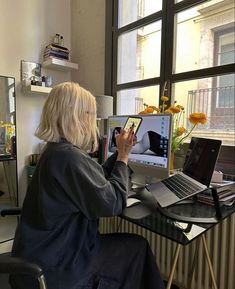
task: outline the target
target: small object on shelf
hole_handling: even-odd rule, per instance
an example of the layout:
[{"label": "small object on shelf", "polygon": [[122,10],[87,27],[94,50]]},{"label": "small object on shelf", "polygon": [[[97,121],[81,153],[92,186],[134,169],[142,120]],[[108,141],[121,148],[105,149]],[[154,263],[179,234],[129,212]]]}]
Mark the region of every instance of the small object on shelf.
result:
[{"label": "small object on shelf", "polygon": [[37,83],[36,79],[36,78],[37,77],[33,76],[31,78],[31,85],[36,85],[36,81]]},{"label": "small object on shelf", "polygon": [[59,45],[62,46],[64,45],[64,40],[63,36],[60,36],[60,38]]},{"label": "small object on shelf", "polygon": [[22,60],[21,63],[21,79],[22,81],[27,80],[31,80],[33,76],[34,77],[36,78],[41,76],[41,64],[33,62],[26,61]]},{"label": "small object on shelf", "polygon": [[45,86],[48,87],[52,87],[53,81],[53,80],[51,75],[49,75],[45,77]]},{"label": "small object on shelf", "polygon": [[41,80],[41,84],[44,88],[46,85],[45,86],[46,81],[46,77],[44,76],[42,76]]},{"label": "small object on shelf", "polygon": [[42,86],[42,81],[41,80],[37,80],[36,83],[37,86]]},{"label": "small object on shelf", "polygon": [[60,35],[59,34],[55,34],[53,41],[54,44],[59,44],[60,40]]}]

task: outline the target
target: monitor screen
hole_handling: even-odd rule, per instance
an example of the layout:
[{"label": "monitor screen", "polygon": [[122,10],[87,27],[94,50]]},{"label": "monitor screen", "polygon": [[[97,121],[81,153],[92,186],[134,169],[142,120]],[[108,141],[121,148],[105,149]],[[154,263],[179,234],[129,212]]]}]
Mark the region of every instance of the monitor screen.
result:
[{"label": "monitor screen", "polygon": [[207,186],[209,186],[214,169],[215,165],[219,152],[221,144],[221,140],[209,139],[204,138],[192,137],[189,146],[185,159],[183,168],[183,172],[194,179]]},{"label": "monitor screen", "polygon": [[169,162],[171,138],[171,128],[172,116],[169,114],[148,114],[150,115],[112,116],[108,117],[108,134],[107,157],[116,151],[116,146],[115,137],[126,124],[130,122],[130,126],[134,121],[138,126],[138,130],[136,131],[137,141],[133,147],[129,156],[129,166],[133,169],[132,182],[138,185],[145,185],[166,177],[169,176]]}]

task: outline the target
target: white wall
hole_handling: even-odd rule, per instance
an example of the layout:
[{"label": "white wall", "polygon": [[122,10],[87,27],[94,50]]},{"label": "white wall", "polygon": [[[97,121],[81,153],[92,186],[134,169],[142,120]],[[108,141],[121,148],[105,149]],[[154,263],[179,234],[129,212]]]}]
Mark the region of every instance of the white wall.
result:
[{"label": "white wall", "polygon": [[[25,194],[27,180],[26,171],[27,157],[32,153],[36,152],[39,141],[33,134],[38,124],[42,107],[47,96],[35,95],[27,95],[22,92],[20,81],[20,61],[24,60],[36,62],[41,62],[43,49],[50,42],[52,37],[55,33],[59,33],[64,36],[66,46],[70,48],[71,32],[71,20],[70,0],[0,0],[0,75],[12,76],[16,79],[17,133],[17,146],[18,168],[19,192],[21,202]],[[70,79],[70,72],[65,72],[47,71],[54,77],[54,83],[65,81]]]},{"label": "white wall", "polygon": [[71,30],[72,52],[72,58],[78,60],[79,70],[72,73],[72,80],[78,81],[82,86],[89,90],[95,95],[100,95],[104,94],[104,79],[105,57],[105,0],[71,0]]},{"label": "white wall", "polygon": [[[64,45],[68,47],[71,51],[71,60],[79,64],[79,70],[72,73],[72,80],[77,81],[83,86],[95,94],[104,94],[104,76],[105,54],[105,0],[19,0],[0,0],[0,75],[3,75],[15,77],[16,81],[17,145],[18,169],[19,191],[20,201],[21,203],[25,195],[27,183],[26,165],[28,164],[28,156],[32,153],[36,153],[40,142],[34,135],[35,130],[39,122],[42,107],[47,96],[37,95],[29,95],[22,92],[20,80],[20,61],[23,60],[37,62],[41,62],[44,47],[50,42],[54,34],[58,33],[64,36]],[[71,79],[71,72],[43,71],[41,72],[52,75],[54,80],[54,84]]]}]

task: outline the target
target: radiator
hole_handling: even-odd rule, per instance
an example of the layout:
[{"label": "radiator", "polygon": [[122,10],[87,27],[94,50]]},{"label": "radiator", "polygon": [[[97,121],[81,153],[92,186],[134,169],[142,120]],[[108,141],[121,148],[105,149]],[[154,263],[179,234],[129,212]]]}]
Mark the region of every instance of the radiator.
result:
[{"label": "radiator", "polygon": [[[235,214],[234,214],[205,233],[205,235],[217,283],[218,289],[235,289]],[[111,218],[102,218],[100,222],[100,233],[127,232],[139,234],[147,238],[154,254],[156,258],[157,263],[162,274],[163,278],[167,280],[171,268],[174,252],[177,244],[167,239],[129,222],[121,219],[118,217]],[[188,245],[181,248],[176,270],[174,276],[173,282],[181,288],[194,289],[212,289],[211,279],[202,242],[200,242],[198,253],[198,264],[195,269],[193,282],[191,288],[187,288],[187,282],[196,246],[196,242],[195,240]]]}]

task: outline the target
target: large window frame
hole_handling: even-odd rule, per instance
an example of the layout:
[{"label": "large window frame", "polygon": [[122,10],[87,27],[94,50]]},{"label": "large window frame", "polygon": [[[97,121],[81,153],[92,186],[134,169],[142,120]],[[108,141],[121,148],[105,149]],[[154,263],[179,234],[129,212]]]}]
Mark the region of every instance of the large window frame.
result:
[{"label": "large window frame", "polygon": [[[125,89],[138,88],[155,85],[160,85],[159,96],[159,101],[162,94],[164,85],[167,83],[167,92],[163,93],[168,96],[171,103],[173,100],[173,93],[172,88],[175,83],[185,81],[225,75],[234,72],[234,64],[217,65],[213,67],[178,73],[172,73],[174,56],[174,42],[175,28],[174,24],[175,14],[208,1],[206,0],[185,0],[175,4],[173,0],[164,0],[162,4],[162,10],[124,26],[119,28],[118,25],[118,0],[106,0],[106,54],[105,77],[105,93],[114,96],[114,112],[116,112],[116,108],[117,92]],[[117,49],[118,37],[122,34],[136,29],[145,25],[150,24],[160,20],[162,21],[161,61],[160,76],[152,78],[118,84],[117,81]]]}]

